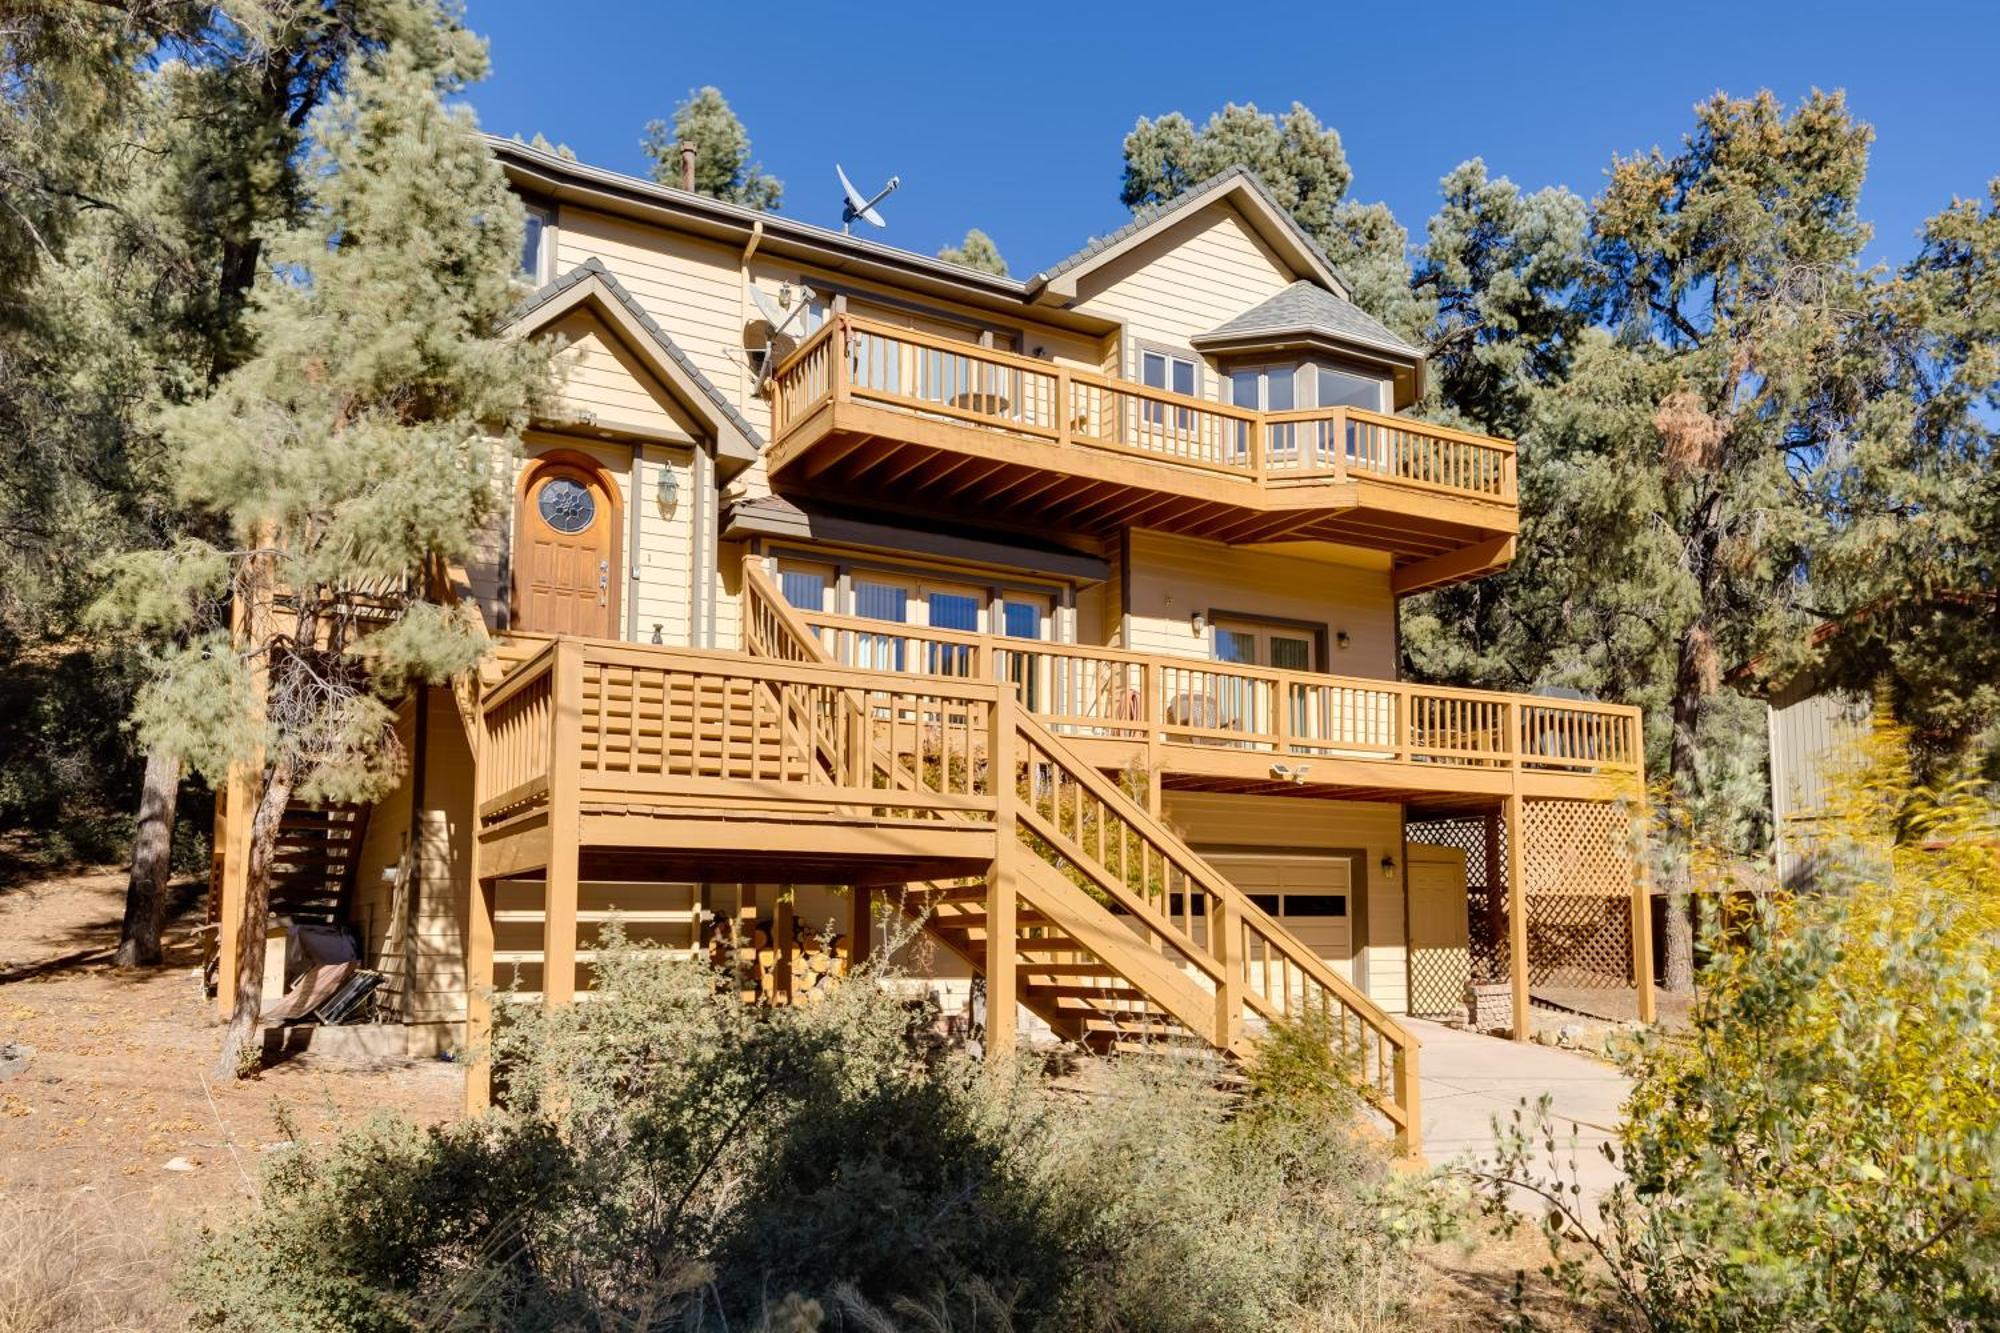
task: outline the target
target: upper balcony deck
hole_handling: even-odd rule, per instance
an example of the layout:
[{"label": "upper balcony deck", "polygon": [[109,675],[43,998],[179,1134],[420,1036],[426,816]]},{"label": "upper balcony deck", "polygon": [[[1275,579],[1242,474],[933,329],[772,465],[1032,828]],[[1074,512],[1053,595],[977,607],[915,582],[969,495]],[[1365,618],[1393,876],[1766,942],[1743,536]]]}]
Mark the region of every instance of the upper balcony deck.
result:
[{"label": "upper balcony deck", "polygon": [[1108,536],[1133,525],[1234,543],[1323,540],[1389,551],[1398,561],[1397,592],[1412,592],[1488,572],[1507,563],[1518,524],[1515,455],[1512,443],[1350,407],[1258,412],[845,316],[821,329],[778,368],[773,382],[770,475],[774,487],[892,504],[935,514],[960,514],[1026,527]]}]

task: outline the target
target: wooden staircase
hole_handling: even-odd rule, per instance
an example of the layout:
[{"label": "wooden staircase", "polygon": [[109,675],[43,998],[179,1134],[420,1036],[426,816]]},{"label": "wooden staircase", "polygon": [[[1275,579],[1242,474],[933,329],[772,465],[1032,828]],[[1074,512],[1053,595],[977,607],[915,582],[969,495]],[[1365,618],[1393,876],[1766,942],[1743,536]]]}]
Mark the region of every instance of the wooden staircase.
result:
[{"label": "wooden staircase", "polygon": [[[1313,1020],[1322,1025],[1337,1058],[1409,1152],[1417,1151],[1420,1133],[1415,1037],[1335,972],[1148,812],[1003,694],[1004,722],[984,750],[967,747],[963,766],[981,772],[1000,809],[1001,847],[987,882],[914,885],[900,899],[935,938],[1062,1035],[1097,1050],[1122,1050],[1167,1041],[1197,1041],[1237,1061],[1255,1058],[1256,1038],[1274,1022]],[[788,720],[788,733],[807,737],[817,758],[838,753],[850,770],[858,763],[878,790],[919,792],[927,785],[921,719],[909,728],[915,752],[898,746],[899,727],[880,725],[881,709],[857,690],[831,710]],[[744,646],[748,655],[807,665],[834,665],[818,638],[782,599],[754,558],[744,563]],[[1011,1008],[989,1000],[989,1031],[1012,1032]]]},{"label": "wooden staircase", "polygon": [[367,805],[308,806],[294,803],[281,819],[273,856],[270,891],[270,911],[304,925],[337,926],[343,922],[356,885],[356,876],[368,819]]},{"label": "wooden staircase", "polygon": [[[1023,861],[1022,903],[1015,910],[1016,1001],[1048,1025],[1054,1035],[1100,1053],[1158,1049],[1162,1043],[1208,1045],[1215,999],[1169,969],[1132,969],[1128,953],[1138,937],[1116,914],[1043,862]],[[913,885],[896,898],[897,904],[942,944],[983,974],[989,940],[986,885]],[[1136,983],[1126,972],[1145,970],[1147,984]]]}]

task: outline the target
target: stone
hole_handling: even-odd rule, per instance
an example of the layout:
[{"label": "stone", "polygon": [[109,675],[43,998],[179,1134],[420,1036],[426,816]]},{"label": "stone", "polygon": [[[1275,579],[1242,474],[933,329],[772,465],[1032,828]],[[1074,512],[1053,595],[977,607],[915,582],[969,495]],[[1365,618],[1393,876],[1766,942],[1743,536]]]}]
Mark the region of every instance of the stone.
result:
[{"label": "stone", "polygon": [[10,1079],[24,1072],[35,1054],[34,1048],[24,1043],[10,1041],[0,1044],[0,1080]]}]

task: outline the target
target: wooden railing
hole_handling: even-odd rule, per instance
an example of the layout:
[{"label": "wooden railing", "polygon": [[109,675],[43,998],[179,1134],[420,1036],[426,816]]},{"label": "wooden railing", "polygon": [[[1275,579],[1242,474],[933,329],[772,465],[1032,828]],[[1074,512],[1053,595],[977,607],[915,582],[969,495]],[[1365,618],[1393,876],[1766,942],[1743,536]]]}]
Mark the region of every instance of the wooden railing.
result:
[{"label": "wooden railing", "polygon": [[1040,440],[1056,446],[1146,458],[1255,483],[1286,484],[1367,477],[1445,495],[1511,505],[1517,500],[1514,445],[1412,419],[1344,407],[1265,413],[1155,389],[1111,377],[852,317],[840,317],[819,330],[776,369],[772,384],[773,436],[778,442],[824,402],[855,401]]},{"label": "wooden railing", "polygon": [[[1206,1039],[1223,1051],[1239,1051],[1256,1023],[1315,1018],[1324,1025],[1336,1053],[1362,1093],[1391,1123],[1398,1140],[1415,1152],[1421,1137],[1415,1036],[1352,986],[1109,779],[1075,755],[1064,741],[1003,693],[1001,728],[1011,716],[1011,740],[991,753],[1011,753],[1010,774],[994,778],[1003,825],[1010,814],[1022,844],[1048,866],[1093,888],[1124,916],[1139,958],[1125,975],[1137,981],[1161,956],[1214,993],[1214,1013]],[[831,657],[826,630],[867,626],[826,626],[786,605],[754,557],[746,561],[744,582],[746,646],[752,653],[778,653],[787,664],[808,656]],[[980,643],[941,641],[921,647],[966,651],[957,660],[968,668],[982,663]],[[883,748],[898,756],[890,762],[906,768],[893,735],[878,739],[877,765]]]},{"label": "wooden railing", "polygon": [[1642,755],[1639,710],[1615,705],[1318,674],[909,626],[864,618],[796,611],[830,661],[890,674],[940,675],[1012,684],[1024,706],[1054,732],[1071,736],[1143,739],[1156,734],[1169,744],[1249,749],[1284,758],[1353,758],[1472,768],[1506,768],[1616,774],[1637,773]]},{"label": "wooden railing", "polygon": [[[856,816],[991,821],[997,801],[982,762],[1002,686],[978,682],[902,677],[812,663],[769,660],[721,652],[661,648],[559,638],[516,669],[482,701],[483,738],[478,801],[482,821],[498,821],[547,801],[559,775],[584,799],[616,797],[621,803],[807,804]],[[895,782],[885,781],[875,756],[886,751],[899,757],[903,769]]]}]

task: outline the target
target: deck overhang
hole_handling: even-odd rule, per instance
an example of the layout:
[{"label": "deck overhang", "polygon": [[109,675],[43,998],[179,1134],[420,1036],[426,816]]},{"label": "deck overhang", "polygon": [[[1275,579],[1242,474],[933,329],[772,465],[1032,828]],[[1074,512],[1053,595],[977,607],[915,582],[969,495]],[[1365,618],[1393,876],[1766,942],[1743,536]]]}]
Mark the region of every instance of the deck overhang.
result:
[{"label": "deck overhang", "polygon": [[1400,567],[1431,563],[1430,582],[1476,577],[1510,559],[1519,516],[1513,504],[1473,499],[1363,476],[1267,479],[1007,433],[971,422],[928,417],[861,401],[827,401],[791,426],[767,456],[771,484],[778,493],[843,500],[931,515],[958,513],[985,523],[1031,531],[1063,531],[1105,538],[1132,526],[1235,544],[1321,540],[1390,551]]}]

